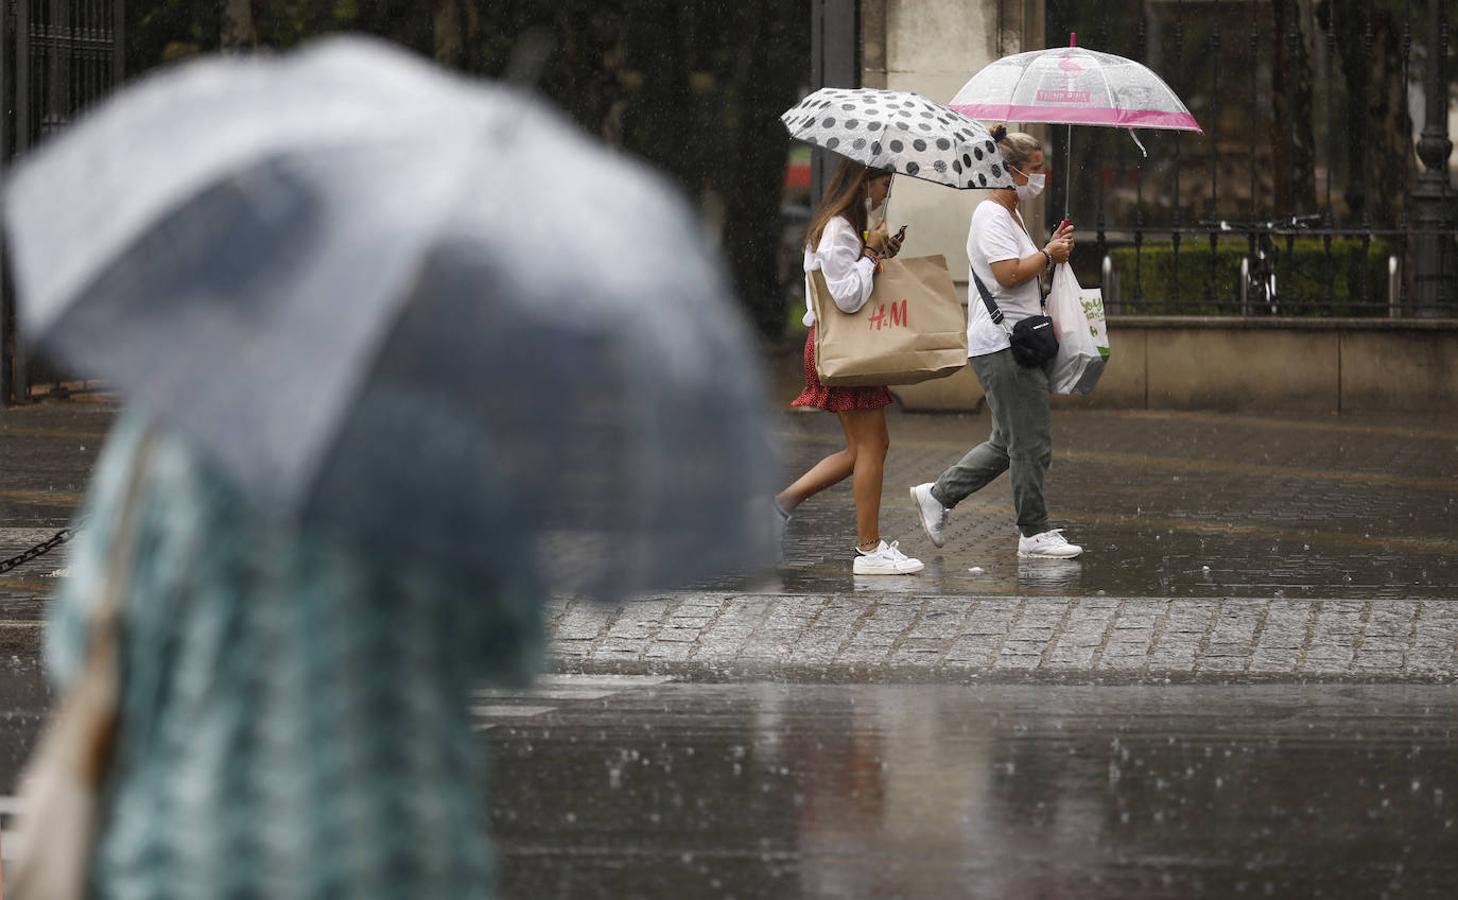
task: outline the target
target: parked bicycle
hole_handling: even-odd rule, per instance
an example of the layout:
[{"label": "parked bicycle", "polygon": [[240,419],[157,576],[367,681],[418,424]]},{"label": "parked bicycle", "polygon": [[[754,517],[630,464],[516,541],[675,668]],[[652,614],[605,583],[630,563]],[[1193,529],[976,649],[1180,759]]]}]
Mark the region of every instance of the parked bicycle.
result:
[{"label": "parked bicycle", "polygon": [[1197,223],[1202,226],[1255,237],[1254,251],[1241,260],[1239,285],[1242,315],[1251,315],[1253,310],[1265,309],[1272,315],[1279,314],[1279,294],[1277,280],[1277,259],[1279,252],[1273,236],[1283,233],[1310,228],[1323,222],[1322,214],[1295,215],[1285,219],[1254,222],[1233,222],[1225,220],[1208,220]]}]

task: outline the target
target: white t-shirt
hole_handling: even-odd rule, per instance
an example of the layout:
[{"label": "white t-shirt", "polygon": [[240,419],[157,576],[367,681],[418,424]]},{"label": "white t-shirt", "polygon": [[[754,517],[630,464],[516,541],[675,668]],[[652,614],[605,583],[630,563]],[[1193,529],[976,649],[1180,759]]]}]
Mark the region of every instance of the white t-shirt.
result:
[{"label": "white t-shirt", "polygon": [[[977,206],[972,216],[966,248],[971,270],[986,286],[1003,315],[1007,328],[1027,317],[1041,314],[1041,293],[1038,279],[1034,278],[1014,288],[1003,287],[992,274],[991,263],[1011,259],[1020,259],[1038,252],[1038,248],[1007,208],[994,200],[986,199]],[[968,294],[968,356],[972,357],[990,354],[1011,346],[1005,327],[993,323],[975,283],[969,277]]]},{"label": "white t-shirt", "polygon": [[825,224],[818,247],[813,252],[807,247],[804,256],[803,269],[806,274],[806,313],[802,321],[808,327],[813,326],[815,321],[809,283],[809,272],[820,268],[836,307],[851,315],[865,305],[872,291],[875,263],[863,254],[863,242],[849,221],[841,216],[834,216]]}]

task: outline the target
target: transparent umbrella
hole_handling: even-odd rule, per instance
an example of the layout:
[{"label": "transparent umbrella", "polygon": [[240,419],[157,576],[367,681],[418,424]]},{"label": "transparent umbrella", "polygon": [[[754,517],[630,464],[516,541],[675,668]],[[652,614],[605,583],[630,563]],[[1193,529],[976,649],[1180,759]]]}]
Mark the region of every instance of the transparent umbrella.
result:
[{"label": "transparent umbrella", "polygon": [[5,209],[24,324],[47,351],[110,380],[126,398],[200,446],[268,512],[340,530],[380,551],[492,578],[507,568],[544,562],[555,585],[612,594],[746,568],[771,557],[754,501],[770,493],[758,365],[719,266],[690,211],[657,176],[600,147],[524,93],[452,76],[386,44],[338,38],[283,57],[200,61],[128,89],[29,159],[7,188]]},{"label": "transparent umbrella", "polygon": [[[1072,124],[1127,128],[1138,144],[1133,128],[1198,131],[1202,129],[1173,90],[1156,73],[1132,59],[1077,47],[1076,35],[1070,35],[1070,46],[1018,53],[992,62],[967,81],[947,106],[969,117],[984,121],[1068,124],[1070,150]],[[1071,162],[1071,152],[1065,162],[1066,171]]]}]

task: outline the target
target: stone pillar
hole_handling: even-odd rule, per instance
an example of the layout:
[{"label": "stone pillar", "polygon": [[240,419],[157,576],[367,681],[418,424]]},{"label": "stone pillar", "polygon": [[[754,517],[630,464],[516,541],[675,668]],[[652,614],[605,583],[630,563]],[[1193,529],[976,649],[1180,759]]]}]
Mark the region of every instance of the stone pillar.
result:
[{"label": "stone pillar", "polygon": [[[864,86],[913,91],[939,103],[948,103],[967,80],[988,64],[1000,57],[1044,46],[1045,0],[860,0],[862,80]],[[956,190],[903,176],[896,179],[888,213],[892,229],[908,224],[905,253],[912,256],[943,255],[965,304],[970,274],[965,249],[971,213],[987,192],[976,190]],[[906,409],[976,410],[983,395],[970,366],[951,377],[893,388]],[[1032,235],[1047,234],[1041,204],[1028,204],[1027,224]],[[1046,127],[1025,125],[1023,129],[1047,141]]]},{"label": "stone pillar", "polygon": [[1413,301],[1418,315],[1432,317],[1458,315],[1458,297],[1454,294],[1458,283],[1454,255],[1454,197],[1449,183],[1448,162],[1453,147],[1448,132],[1447,83],[1444,77],[1444,59],[1448,35],[1444,0],[1428,0],[1426,31],[1430,41],[1424,74],[1425,120],[1417,150],[1425,169],[1418,177],[1412,196],[1414,235],[1412,243],[1413,281]]},{"label": "stone pillar", "polygon": [[[1043,47],[1045,0],[860,0],[862,85],[913,91],[940,103],[947,103],[972,75],[1000,56]],[[986,191],[960,191],[902,176],[896,180],[888,213],[892,231],[903,223],[908,225],[906,252],[915,255],[945,255],[954,280],[964,291],[969,278],[965,246],[971,211],[985,196]],[[1035,236],[1044,230],[1041,203],[1028,210],[1027,223]],[[1045,129],[1025,128],[1046,139]]]},{"label": "stone pillar", "polygon": [[[860,49],[856,30],[857,14],[857,0],[813,0],[810,11],[811,19],[812,64],[811,85],[817,87],[836,87],[853,88],[862,86],[859,68]],[[834,163],[827,165],[828,155],[817,151],[811,158],[811,208],[816,205],[834,170]]]}]

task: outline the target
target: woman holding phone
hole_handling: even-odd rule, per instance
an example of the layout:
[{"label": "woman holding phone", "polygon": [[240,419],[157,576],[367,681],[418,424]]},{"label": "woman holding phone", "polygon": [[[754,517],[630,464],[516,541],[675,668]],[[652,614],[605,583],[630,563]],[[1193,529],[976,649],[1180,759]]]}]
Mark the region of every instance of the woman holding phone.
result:
[{"label": "woman holding phone", "polygon": [[[941,473],[936,481],[910,487],[910,495],[922,527],[935,546],[944,546],[944,526],[953,507],[1009,469],[1018,534],[1018,557],[1070,559],[1081,554],[1082,548],[1067,541],[1051,524],[1044,499],[1044,480],[1052,455],[1049,375],[1044,367],[1025,367],[1014,359],[1007,329],[995,323],[974,289],[969,307],[969,361],[984,391],[992,420],[991,436]],[[984,286],[1005,316],[1005,327],[1041,312],[1040,275],[1057,263],[1067,263],[1074,245],[1073,226],[1065,220],[1042,248],[1033,241],[1019,211],[1019,202],[1035,199],[1044,187],[1045,154],[1041,141],[1026,133],[1010,133],[1002,125],[991,131],[1015,186],[992,190],[974,211],[966,244],[972,280]]]},{"label": "woman holding phone", "polygon": [[837,309],[850,315],[860,310],[870,297],[883,260],[897,255],[901,235],[889,236],[884,219],[870,226],[870,213],[884,205],[891,188],[892,172],[870,168],[847,158],[835,172],[807,230],[803,267],[806,274],[806,311],[804,322],[810,329],[804,349],[805,388],[791,405],[819,409],[837,414],[846,439],[845,448],[824,458],[775,497],[781,534],[795,509],[809,497],[851,476],[856,508],[857,544],[852,568],[855,575],[904,575],[922,571],[923,563],[900,552],[897,541],[884,541],[878,529],[884,467],[890,441],[883,409],[894,401],[886,386],[826,387],[817,376],[815,356],[815,315],[810,298],[809,273],[819,269]]}]

